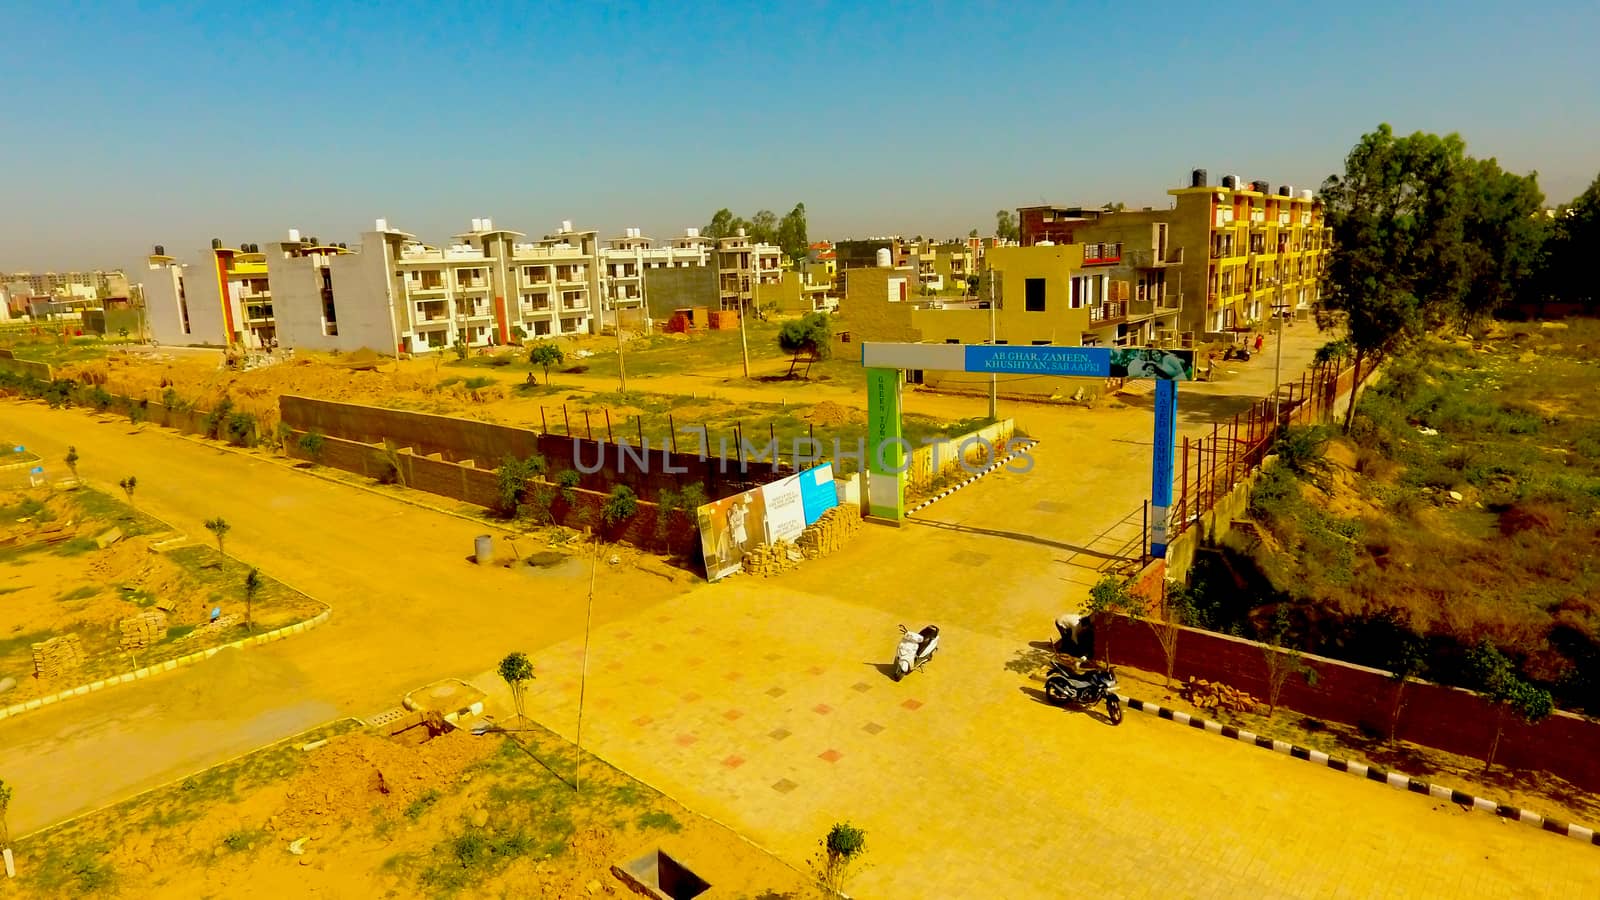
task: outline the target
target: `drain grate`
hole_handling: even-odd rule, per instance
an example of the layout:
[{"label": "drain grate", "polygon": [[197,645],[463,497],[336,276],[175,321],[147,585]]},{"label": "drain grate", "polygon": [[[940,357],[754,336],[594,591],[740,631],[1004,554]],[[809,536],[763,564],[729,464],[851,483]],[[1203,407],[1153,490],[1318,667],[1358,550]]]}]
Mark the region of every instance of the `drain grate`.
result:
[{"label": "drain grate", "polygon": [[408,714],[402,707],[396,707],[377,714],[365,720],[365,724],[369,726],[381,726],[390,724],[397,721]]}]

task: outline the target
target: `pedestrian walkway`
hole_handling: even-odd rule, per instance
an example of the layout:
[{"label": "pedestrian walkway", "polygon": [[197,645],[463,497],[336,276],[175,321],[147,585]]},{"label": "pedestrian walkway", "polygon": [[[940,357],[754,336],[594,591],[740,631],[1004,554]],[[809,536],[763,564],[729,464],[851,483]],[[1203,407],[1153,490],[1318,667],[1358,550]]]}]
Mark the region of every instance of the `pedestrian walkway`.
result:
[{"label": "pedestrian walkway", "polygon": [[[1237,744],[1141,715],[1111,727],[1101,711],[1068,711],[1047,706],[1020,661],[1040,654],[1017,640],[991,637],[942,620],[941,651],[931,665],[896,684],[887,673],[901,618],[885,610],[792,590],[782,581],[737,580],[704,587],[638,615],[596,629],[590,643],[583,734],[585,748],[800,865],[832,822],[848,819],[867,830],[871,864],[852,890],[863,897],[1235,896],[1300,897],[1367,896],[1594,896],[1600,889],[1600,856],[1576,842]],[[538,677],[527,700],[530,715],[573,740],[585,644],[576,637],[533,655]],[[508,710],[504,687],[486,672],[475,681]],[[902,585],[900,608],[915,609],[926,583]]]}]

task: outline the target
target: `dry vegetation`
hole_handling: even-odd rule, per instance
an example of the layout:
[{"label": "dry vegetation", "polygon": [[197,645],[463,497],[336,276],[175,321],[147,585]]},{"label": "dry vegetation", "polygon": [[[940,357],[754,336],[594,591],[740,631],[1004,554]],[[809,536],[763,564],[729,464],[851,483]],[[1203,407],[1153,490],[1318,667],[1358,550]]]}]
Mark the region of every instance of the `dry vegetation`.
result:
[{"label": "dry vegetation", "polygon": [[10,896],[407,896],[634,897],[608,868],[665,840],[691,864],[715,865],[714,887],[726,897],[798,897],[807,889],[803,877],[730,833],[589,756],[585,758],[582,794],[552,771],[570,772],[573,747],[541,729],[521,733],[518,740],[452,731],[422,743],[386,738],[347,720],[277,744],[110,808],[24,838],[15,844],[19,871]]},{"label": "dry vegetation", "polygon": [[[163,524],[92,488],[55,490],[42,488],[0,493],[0,679],[13,678],[16,686],[0,692],[0,704],[7,705],[245,637],[243,588],[247,567],[207,546],[181,542],[169,548],[161,544],[179,537]],[[270,579],[266,579],[252,607],[257,633],[315,616],[324,606]],[[47,678],[35,677],[32,645],[62,635],[75,635],[83,651],[83,665]],[[123,648],[122,620],[160,610],[166,629],[133,655]],[[115,529],[122,537],[102,548],[95,539]],[[209,624],[209,612],[219,606],[224,614],[216,625]]]},{"label": "dry vegetation", "polygon": [[1249,634],[1281,605],[1293,609],[1303,647],[1387,669],[1404,634],[1425,637],[1428,678],[1468,685],[1464,651],[1485,639],[1515,658],[1523,675],[1551,690],[1564,707],[1600,713],[1600,487],[1600,322],[1576,321],[1566,327],[1498,326],[1474,340],[1432,341],[1386,366],[1381,381],[1362,397],[1348,439],[1326,441],[1328,433],[1296,433],[1279,446],[1282,465],[1264,475],[1251,498],[1251,514],[1266,527],[1260,540],[1240,539],[1197,571],[1198,591],[1213,627]]}]

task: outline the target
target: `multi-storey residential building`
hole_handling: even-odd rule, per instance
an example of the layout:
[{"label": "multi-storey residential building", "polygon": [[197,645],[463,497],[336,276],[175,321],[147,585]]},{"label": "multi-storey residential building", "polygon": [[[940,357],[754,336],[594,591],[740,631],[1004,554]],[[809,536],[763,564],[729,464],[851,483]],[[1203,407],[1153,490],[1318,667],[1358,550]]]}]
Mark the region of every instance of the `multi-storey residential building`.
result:
[{"label": "multi-storey residential building", "polygon": [[364,233],[360,253],[342,247],[308,246],[295,231],[269,258],[286,344],[308,348],[353,350],[364,346],[382,352],[425,353],[461,344],[473,347],[512,343],[522,338],[590,333],[594,305],[601,292],[596,231],[574,231],[570,222],[538,241],[525,242],[522,233],[494,228],[491,219],[476,219],[444,249],[427,244],[379,219],[373,232]]},{"label": "multi-storey residential building", "polygon": [[1173,221],[1174,241],[1193,250],[1181,267],[1186,281],[1203,286],[1203,293],[1185,304],[1182,327],[1196,331],[1219,332],[1260,322],[1270,316],[1276,304],[1297,312],[1310,309],[1319,297],[1331,246],[1331,230],[1325,226],[1324,211],[1310,190],[1295,191],[1290,185],[1279,186],[1275,194],[1264,180],[1244,185],[1234,176],[1224,176],[1220,186],[1208,186],[1203,169],[1194,171],[1190,187],[1168,190],[1176,199]]},{"label": "multi-storey residential building", "polygon": [[[638,228],[628,228],[622,236],[609,240],[610,246],[602,251],[603,276],[605,285],[605,301],[603,314],[618,310],[625,318],[631,310],[641,316],[644,309],[644,272],[649,269],[703,267],[709,265],[712,241],[700,236],[698,228],[689,228],[669,245],[657,247],[651,239],[643,236]],[[606,316],[606,323],[615,324],[615,314]]]},{"label": "multi-storey residential building", "polygon": [[40,273],[20,272],[0,275],[0,284],[26,284],[27,292],[17,292],[18,296],[41,298],[60,297],[94,299],[101,297],[129,297],[129,282],[124,272],[119,269],[108,271],[97,270],[59,273],[53,272]]},{"label": "multi-storey residential building", "polygon": [[716,250],[720,309],[744,309],[753,299],[756,284],[778,284],[781,279],[783,254],[779,247],[753,242],[745,233],[745,229],[739,228],[736,234],[718,239]]},{"label": "multi-storey residential building", "polygon": [[276,326],[265,256],[254,243],[232,248],[223,246],[221,239],[213,239],[211,248],[199,252],[192,263],[181,264],[160,246],[145,261],[150,273],[144,289],[151,334],[158,342],[177,345],[262,348],[277,344]]}]

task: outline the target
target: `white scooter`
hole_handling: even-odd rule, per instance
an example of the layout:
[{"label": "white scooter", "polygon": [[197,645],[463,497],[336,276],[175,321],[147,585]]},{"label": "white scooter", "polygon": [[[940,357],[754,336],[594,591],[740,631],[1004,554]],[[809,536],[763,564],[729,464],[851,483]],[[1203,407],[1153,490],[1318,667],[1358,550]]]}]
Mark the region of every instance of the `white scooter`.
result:
[{"label": "white scooter", "polygon": [[902,636],[896,650],[896,656],[891,673],[893,680],[897,682],[914,670],[921,667],[931,660],[938,647],[939,630],[936,625],[928,625],[919,632],[910,631],[903,624],[898,627]]}]

